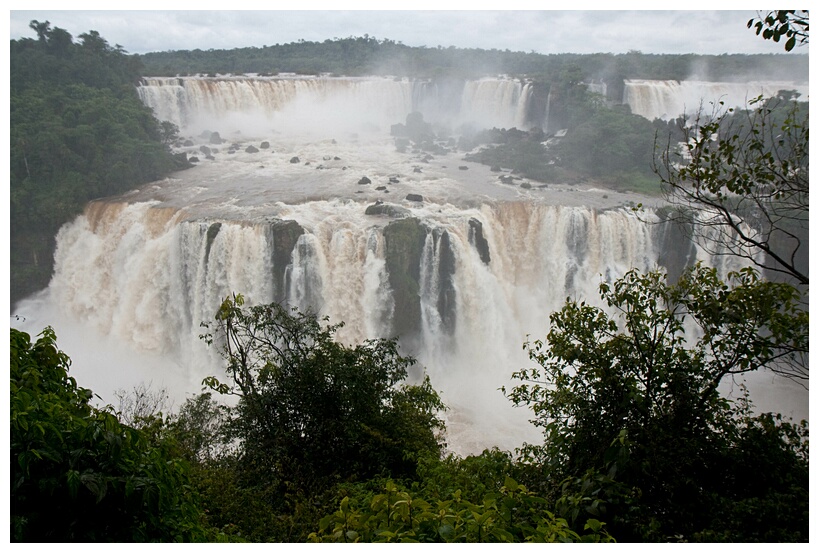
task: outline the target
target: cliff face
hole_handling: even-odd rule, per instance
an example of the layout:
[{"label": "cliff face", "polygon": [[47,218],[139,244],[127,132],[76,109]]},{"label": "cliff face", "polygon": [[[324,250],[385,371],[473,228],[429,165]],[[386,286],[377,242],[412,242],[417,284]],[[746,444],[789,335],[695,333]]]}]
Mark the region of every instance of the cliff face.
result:
[{"label": "cliff face", "polygon": [[280,303],[286,302],[289,288],[287,269],[292,262],[293,252],[297,245],[299,237],[305,233],[304,228],[294,220],[274,220],[268,226],[266,230],[268,242],[272,244],[271,258],[273,270],[273,300]]},{"label": "cliff face", "polygon": [[696,261],[696,248],[691,239],[692,234],[691,223],[682,221],[675,217],[666,210],[662,210],[657,213],[661,218],[656,237],[658,256],[657,263],[666,268],[669,282],[676,282],[686,267],[692,266]]},{"label": "cliff face", "polygon": [[405,218],[391,222],[384,228],[386,269],[389,277],[389,283],[393,293],[395,312],[393,322],[392,335],[406,337],[417,336],[421,325],[420,284],[421,259],[428,230],[417,218]]}]

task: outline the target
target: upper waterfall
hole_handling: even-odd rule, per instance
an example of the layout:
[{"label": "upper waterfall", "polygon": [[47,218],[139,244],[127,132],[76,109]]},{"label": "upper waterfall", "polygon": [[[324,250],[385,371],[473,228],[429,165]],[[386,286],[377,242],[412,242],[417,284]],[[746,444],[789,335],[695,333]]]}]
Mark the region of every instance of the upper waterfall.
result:
[{"label": "upper waterfall", "polygon": [[529,123],[527,117],[531,93],[530,86],[513,79],[495,78],[462,82],[462,94],[444,94],[434,81],[376,77],[326,77],[277,76],[273,77],[217,77],[145,78],[137,90],[144,104],[152,108],[158,119],[170,121],[185,131],[196,132],[228,124],[251,136],[263,136],[271,131],[304,134],[311,132],[361,132],[369,129],[388,130],[391,124],[403,123],[410,112],[421,112],[428,121],[448,125],[472,124],[486,126],[525,128]]},{"label": "upper waterfall", "polygon": [[632,112],[652,120],[657,118],[666,119],[674,119],[682,115],[691,116],[703,110],[710,113],[722,102],[725,108],[745,107],[750,100],[759,96],[774,97],[779,90],[795,90],[801,94],[800,99],[807,100],[809,87],[805,84],[784,81],[732,82],[682,81],[670,80],[625,80],[624,85],[623,103],[629,105]]}]

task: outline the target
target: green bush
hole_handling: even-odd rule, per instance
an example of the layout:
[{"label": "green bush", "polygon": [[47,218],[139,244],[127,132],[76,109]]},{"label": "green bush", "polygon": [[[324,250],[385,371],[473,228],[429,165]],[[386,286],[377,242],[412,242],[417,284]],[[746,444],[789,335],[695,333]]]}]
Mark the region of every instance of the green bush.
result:
[{"label": "green bush", "polygon": [[197,496],[192,490],[187,463],[174,455],[173,445],[120,422],[110,410],[94,408],[90,403],[92,392],[79,386],[68,373],[70,359],[56,347],[56,335],[47,327],[33,345],[28,334],[11,328],[10,373],[11,537],[13,541],[113,542],[176,541],[201,541],[205,538]]}]

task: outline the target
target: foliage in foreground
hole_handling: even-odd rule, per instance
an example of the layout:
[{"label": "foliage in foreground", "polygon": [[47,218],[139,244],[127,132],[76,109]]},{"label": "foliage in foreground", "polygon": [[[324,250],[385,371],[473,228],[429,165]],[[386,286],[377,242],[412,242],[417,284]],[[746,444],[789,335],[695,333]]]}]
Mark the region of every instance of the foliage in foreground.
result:
[{"label": "foliage in foreground", "polygon": [[[225,300],[203,338],[218,348],[226,362],[228,380],[206,379],[206,384],[217,393],[235,395],[239,402],[224,413],[223,433],[229,437],[230,445],[213,455],[195,444],[206,445],[208,440],[196,440],[196,434],[188,432],[184,443],[194,444],[191,457],[206,460],[200,464],[210,522],[221,529],[242,518],[238,532],[253,539],[303,541],[317,520],[336,507],[338,487],[384,475],[401,478],[414,476],[420,455],[440,455],[440,432],[443,426],[437,415],[444,407],[427,378],[419,378],[415,385],[406,382],[413,359],[399,355],[396,340],[373,340],[354,346],[343,345],[333,338],[338,326],[326,326],[314,314],[294,312],[277,304],[246,306],[241,295]],[[187,413],[203,420],[218,419],[214,406],[208,399]],[[258,505],[251,516],[241,512],[247,504]],[[186,422],[178,427],[197,428]]]},{"label": "foliage in foreground", "polygon": [[[209,377],[207,384],[218,392],[236,395],[239,399],[231,426],[244,458],[263,467],[267,476],[308,488],[333,478],[367,478],[385,471],[398,476],[412,474],[415,468],[414,457],[421,452],[438,452],[441,446],[437,432],[444,427],[436,415],[444,406],[426,378],[417,385],[406,384],[407,371],[415,359],[399,356],[397,341],[380,339],[349,347],[334,340],[334,333],[340,326],[324,326],[313,314],[293,312],[276,303],[245,308],[241,295],[225,300],[217,314],[214,326],[221,353],[227,362],[228,384]],[[213,337],[207,334],[206,339],[212,343]]]},{"label": "foliage in foreground", "polygon": [[660,272],[632,273],[600,288],[609,311],[571,300],[554,315],[547,340],[526,345],[538,367],[516,373],[522,383],[509,393],[515,403],[529,406],[546,435],[543,444],[526,446],[517,457],[496,450],[465,458],[441,457],[439,400],[426,381],[419,387],[403,384],[409,360],[398,356],[392,340],[347,347],[333,341],[333,327],[324,327],[313,315],[294,313],[274,304],[246,308],[240,295],[224,301],[208,339],[219,345],[228,362],[229,383],[207,379],[215,390],[240,395],[235,408],[218,404],[209,393],[189,399],[169,421],[140,415],[141,429],[125,426],[110,412],[89,407],[90,394],[67,376],[68,359],[56,350],[50,329],[33,346],[26,334],[12,330],[12,460],[12,531],[15,540],[223,541],[446,542],[597,541],[806,541],[808,537],[808,427],[769,414],[752,416],[747,401],[729,402],[718,393],[720,380],[782,362],[807,351],[807,318],[791,285],[761,281],[751,268],[732,275],[725,285],[712,270],[697,265],[670,286]]},{"label": "foliage in foreground", "polygon": [[794,101],[798,94],[793,91],[779,91],[776,97],[763,100],[761,96],[750,101],[747,110],[724,109],[719,105],[709,117],[697,116],[692,125],[682,128],[682,137],[675,137],[679,144],[669,141],[660,151],[655,170],[662,181],[666,198],[680,209],[676,218],[696,224],[686,226],[701,245],[715,253],[743,258],[765,270],[772,277],[779,274],[793,282],[808,285],[809,169],[809,111],[807,103]]},{"label": "foliage in foreground", "polygon": [[57,349],[54,331],[47,327],[34,344],[26,333],[11,328],[10,440],[11,474],[11,537],[13,541],[113,542],[182,541],[202,541],[204,536],[198,503],[190,482],[187,463],[176,455],[172,444],[121,423],[112,411],[94,408],[90,403],[92,392],[79,386],[68,374],[70,359]]},{"label": "foliage in foreground", "polygon": [[430,543],[439,542],[507,543],[524,542],[590,542],[613,541],[603,528],[603,523],[593,519],[586,520],[583,536],[572,530],[565,519],[557,518],[548,510],[547,501],[537,496],[507,476],[499,492],[487,494],[478,504],[464,500],[460,491],[456,491],[447,499],[427,500],[417,494],[400,489],[394,482],[388,481],[380,493],[372,497],[370,501],[360,506],[348,497],[342,499],[338,510],[320,521],[318,532],[310,534],[309,539],[314,542]]},{"label": "foliage in foreground", "polygon": [[632,270],[614,284],[601,283],[601,295],[615,316],[583,302],[570,301],[551,317],[551,329],[545,342],[537,341],[526,346],[537,367],[520,371],[515,376],[522,382],[508,394],[515,404],[530,406],[535,416],[534,423],[544,428],[545,443],[523,448],[532,472],[523,481],[553,497],[582,523],[586,516],[600,517],[618,540],[653,541],[671,539],[737,541],[802,541],[807,539],[807,428],[765,415],[753,418],[745,401],[731,403],[718,392],[722,379],[757,370],[772,370],[794,378],[806,378],[806,355],[808,347],[808,314],[801,310],[798,292],[790,285],[759,280],[755,271],[748,268],[729,276],[730,285],[720,282],[714,270],[697,265],[684,273],[677,284],[669,285],[660,271],[642,274]]}]

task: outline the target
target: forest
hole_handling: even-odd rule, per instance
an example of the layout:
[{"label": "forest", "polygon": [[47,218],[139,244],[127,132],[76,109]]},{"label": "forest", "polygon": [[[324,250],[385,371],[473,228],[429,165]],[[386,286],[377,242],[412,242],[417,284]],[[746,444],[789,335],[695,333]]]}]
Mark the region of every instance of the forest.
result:
[{"label": "forest", "polygon": [[[765,278],[762,267],[741,269],[721,281],[715,269],[696,264],[670,283],[663,271],[631,272],[598,290],[606,311],[583,298],[570,299],[552,316],[549,334],[523,343],[531,364],[514,372],[515,385],[502,391],[511,403],[529,410],[544,439],[513,452],[492,449],[464,458],[447,452],[442,414],[447,409],[428,379],[413,383],[407,377],[416,360],[400,354],[396,338],[345,346],[334,338],[339,326],[277,304],[250,306],[239,292],[226,298],[211,320],[203,321],[202,342],[222,355],[227,378],[206,378],[203,391],[170,413],[160,390],[135,389],[122,395],[119,405],[96,405],[93,393],[70,375],[71,362],[50,327],[37,336],[10,329],[10,536],[18,542],[808,542],[808,424],[770,413],[756,414],[747,396],[730,402],[718,393],[719,382],[753,371],[771,370],[807,384],[808,314],[805,305],[807,274],[792,273],[802,287]],[[568,127],[575,132],[555,150],[562,163],[549,163],[538,134],[488,129],[463,138],[466,146],[492,145],[473,155],[480,163],[510,165],[533,180],[571,171],[578,178],[598,178],[602,170],[616,175],[612,187],[639,178],[657,189],[701,178],[705,199],[729,220],[735,206],[720,195],[726,177],[765,214],[807,221],[807,114],[785,94],[780,105],[760,101],[750,112],[729,113],[701,125],[717,133],[737,120],[751,121],[750,134],[726,133],[723,148],[694,131],[683,166],[675,150],[664,167],[654,148],[679,132],[665,123],[645,120],[588,92],[582,81],[630,78],[674,79],[688,77],[694,57],[632,54],[576,56],[407,46],[368,36],[223,51],[166,52],[134,56],[90,30],[75,39],[63,29],[33,20],[36,38],[11,41],[10,190],[12,303],[48,285],[56,234],[91,199],[119,194],[190,165],[170,149],[179,129],[156,120],[134,89],[142,76],[223,73],[300,73],[375,74],[390,60],[392,72],[427,78],[475,75],[458,68],[540,76],[567,91]],[[775,79],[788,78],[791,62],[806,75],[807,56],[710,56],[706,66],[718,76],[723,62]],[[791,12],[760,22],[783,36],[801,20]],[[604,135],[608,148],[582,157]],[[686,340],[686,325],[696,325],[698,339]]]},{"label": "forest", "polygon": [[740,54],[706,55],[684,54],[680,55],[646,54],[634,50],[626,54],[545,54],[435,46],[411,47],[389,39],[379,39],[366,35],[362,37],[333,38],[321,42],[299,41],[295,43],[227,50],[187,50],[148,53],[138,56],[146,70],[146,75],[158,76],[195,75],[235,75],[248,74],[275,75],[279,73],[314,74],[326,73],[351,76],[372,75],[396,75],[417,78],[473,78],[501,74],[549,80],[576,66],[585,78],[609,83],[614,92],[622,92],[622,79],[697,80],[732,80],[764,75],[766,80],[793,80],[795,75],[807,75],[807,55],[748,55]]}]

